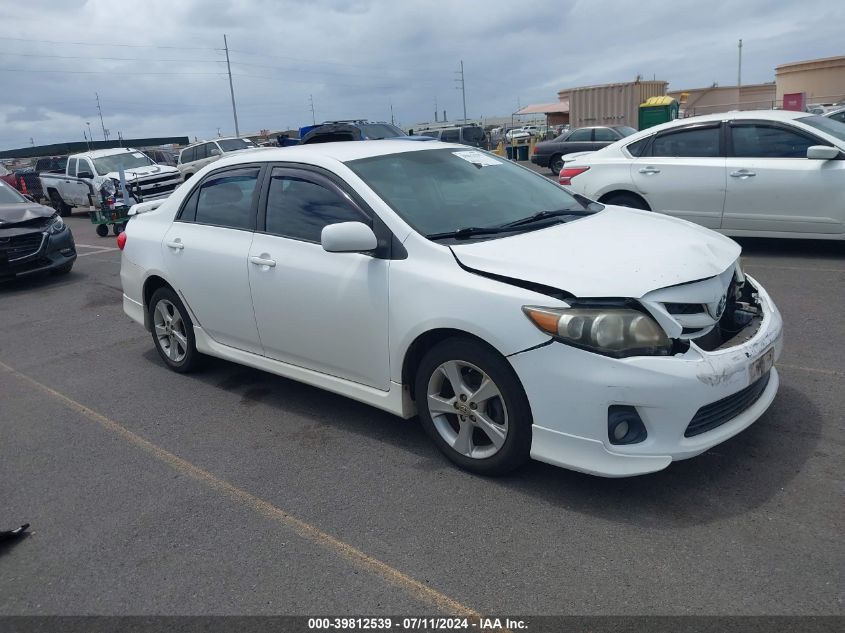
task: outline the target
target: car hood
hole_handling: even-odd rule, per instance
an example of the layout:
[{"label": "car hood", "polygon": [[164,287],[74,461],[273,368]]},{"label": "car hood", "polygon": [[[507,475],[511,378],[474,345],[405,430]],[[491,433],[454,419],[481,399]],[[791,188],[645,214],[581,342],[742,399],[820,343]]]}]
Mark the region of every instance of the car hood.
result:
[{"label": "car hood", "polygon": [[33,220],[33,219],[50,217],[56,213],[54,209],[35,203],[4,203],[0,205],[0,228],[8,228],[16,224]]},{"label": "car hood", "polygon": [[[163,176],[169,174],[178,175],[179,171],[174,167],[156,164],[137,168],[125,169],[125,177],[130,180],[137,178],[141,179],[152,176]],[[119,172],[115,171],[106,174],[106,178],[119,179]]]},{"label": "car hood", "polygon": [[639,298],[656,289],[712,277],[724,272],[739,257],[741,249],[733,240],[707,229],[669,216],[608,205],[602,212],[563,224],[504,238],[451,246],[455,256],[463,266],[477,271],[557,288],[578,297]]}]

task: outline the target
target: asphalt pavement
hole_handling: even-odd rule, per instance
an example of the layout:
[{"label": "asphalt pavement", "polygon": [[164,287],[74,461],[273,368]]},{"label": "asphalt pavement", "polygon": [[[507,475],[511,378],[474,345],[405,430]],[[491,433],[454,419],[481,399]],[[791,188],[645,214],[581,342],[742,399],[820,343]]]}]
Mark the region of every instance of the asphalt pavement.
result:
[{"label": "asphalt pavement", "polygon": [[98,238],[84,216],[70,218],[81,256],[69,276],[14,281],[0,287],[0,529],[30,522],[31,536],[0,548],[0,614],[418,614],[455,613],[546,614],[845,614],[844,482],[845,466],[845,243],[743,239],[745,270],[763,283],[782,311],[786,328],[780,392],[768,413],[743,433],[695,459],[676,463],[661,473],[623,480],[602,479],[535,463],[504,479],[487,479],[456,470],[429,442],[416,419],[407,421],[302,384],[223,361],[212,361],[204,372],[183,376],[167,370],[156,354],[149,333],[122,314],[119,263],[114,237]]}]

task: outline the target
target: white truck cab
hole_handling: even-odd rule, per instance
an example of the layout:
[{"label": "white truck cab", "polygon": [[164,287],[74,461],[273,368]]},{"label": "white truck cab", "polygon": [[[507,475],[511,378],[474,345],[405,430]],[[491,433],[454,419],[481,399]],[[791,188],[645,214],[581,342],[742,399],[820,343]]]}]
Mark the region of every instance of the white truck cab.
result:
[{"label": "white truck cab", "polygon": [[97,205],[100,187],[108,180],[119,184],[121,167],[132,196],[137,202],[152,200],[166,197],[181,184],[181,175],[175,167],[155,164],[144,152],[131,148],[115,148],[75,154],[69,156],[64,174],[44,173],[40,177],[44,193],[61,215],[68,215],[73,207]]}]

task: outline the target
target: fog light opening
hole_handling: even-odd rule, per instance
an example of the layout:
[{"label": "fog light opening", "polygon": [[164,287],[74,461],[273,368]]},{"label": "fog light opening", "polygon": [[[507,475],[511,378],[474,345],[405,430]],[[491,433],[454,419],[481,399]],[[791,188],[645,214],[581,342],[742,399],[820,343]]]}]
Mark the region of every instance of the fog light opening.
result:
[{"label": "fog light opening", "polygon": [[612,405],[608,411],[608,437],[611,444],[618,445],[624,445],[635,444],[644,441],[647,436],[647,431],[635,407],[624,405]]}]

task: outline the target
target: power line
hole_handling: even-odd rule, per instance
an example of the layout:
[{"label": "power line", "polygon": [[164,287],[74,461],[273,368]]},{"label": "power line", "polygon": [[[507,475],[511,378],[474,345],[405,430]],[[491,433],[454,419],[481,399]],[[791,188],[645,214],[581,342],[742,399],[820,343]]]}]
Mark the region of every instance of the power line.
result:
[{"label": "power line", "polygon": [[109,46],[135,48],[150,48],[165,49],[188,50],[223,50],[210,47],[190,47],[166,45],[136,44],[96,42],[84,42],[66,41],[46,40],[0,36],[0,40],[19,41],[25,42],[55,44],[66,45],[101,46]]},{"label": "power line", "polygon": [[220,59],[153,59],[145,57],[141,58],[133,57],[88,56],[65,55],[30,53],[19,53],[4,51],[0,51],[0,55],[16,56],[21,57],[32,57],[62,59],[86,59],[116,61],[133,61],[156,62],[171,62],[194,63],[222,63],[226,60]]},{"label": "power line", "polygon": [[[115,70],[74,70],[52,69],[46,69],[0,68],[0,72],[38,73],[82,74],[114,74]],[[153,75],[212,75],[226,77],[226,72],[137,72],[133,71],[132,76]]]},{"label": "power line", "polygon": [[326,64],[356,68],[365,68],[384,72],[385,70],[418,74],[425,73],[434,74],[434,71],[421,71],[417,68],[413,69],[396,68],[392,69],[379,65],[373,65],[351,64],[326,60],[319,60],[288,56],[267,54],[248,51],[240,49],[230,49],[230,52],[244,54],[269,58],[284,59],[292,61],[320,64]]}]

